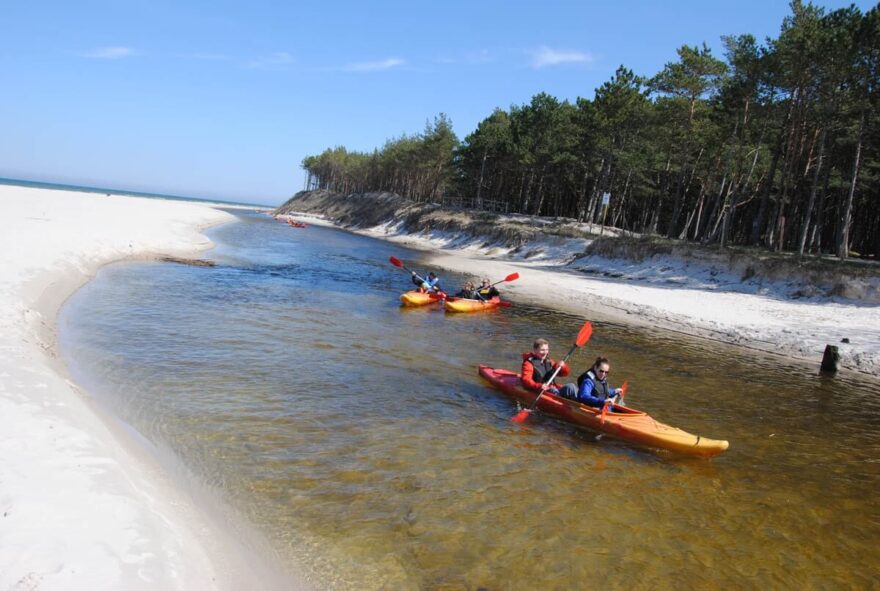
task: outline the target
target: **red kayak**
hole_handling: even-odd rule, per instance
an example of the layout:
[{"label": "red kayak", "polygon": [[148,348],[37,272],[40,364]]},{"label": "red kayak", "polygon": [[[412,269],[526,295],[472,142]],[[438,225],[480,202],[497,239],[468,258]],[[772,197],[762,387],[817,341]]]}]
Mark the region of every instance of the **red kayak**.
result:
[{"label": "red kayak", "polygon": [[[601,410],[545,392],[538,403],[537,410],[567,422],[591,429],[628,442],[700,457],[713,457],[730,447],[728,441],[708,439],[659,422],[646,413],[621,405],[613,405],[613,412],[608,412],[603,418]],[[537,394],[524,388],[516,372],[479,365],[479,374],[506,395],[527,407],[533,405]]]}]

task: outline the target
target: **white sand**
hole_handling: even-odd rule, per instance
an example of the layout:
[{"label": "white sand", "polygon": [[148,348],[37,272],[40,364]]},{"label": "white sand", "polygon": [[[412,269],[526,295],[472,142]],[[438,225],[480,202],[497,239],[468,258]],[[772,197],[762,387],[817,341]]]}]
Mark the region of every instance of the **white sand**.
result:
[{"label": "white sand", "polygon": [[0,589],[24,590],[29,589],[237,589],[290,588],[294,585],[250,552],[230,526],[219,527],[196,498],[168,474],[122,425],[102,413],[96,402],[69,381],[55,349],[54,321],[59,307],[72,292],[92,276],[100,265],[119,259],[163,255],[188,256],[212,246],[198,229],[234,219],[231,215],[203,204],[4,186],[0,185],[0,448]]},{"label": "white sand", "polygon": [[[630,324],[650,326],[807,362],[806,371],[818,371],[827,343],[839,347],[840,367],[880,378],[880,306],[847,299],[822,297],[791,299],[792,292],[803,286],[754,280],[743,282],[740,277],[716,268],[687,264],[674,259],[654,258],[641,263],[592,257],[571,261],[589,242],[585,240],[561,240],[531,243],[518,254],[505,249],[481,246],[484,241],[466,240],[437,232],[420,236],[401,234],[397,226],[380,226],[360,233],[432,252],[429,264],[452,271],[499,280],[516,271],[521,275],[516,281],[499,285],[506,297],[580,315],[588,319],[604,318]],[[292,217],[311,223],[328,223],[317,216],[298,214]],[[867,291],[880,293],[877,279],[866,281]],[[444,288],[456,292],[460,287],[443,281]]]}]

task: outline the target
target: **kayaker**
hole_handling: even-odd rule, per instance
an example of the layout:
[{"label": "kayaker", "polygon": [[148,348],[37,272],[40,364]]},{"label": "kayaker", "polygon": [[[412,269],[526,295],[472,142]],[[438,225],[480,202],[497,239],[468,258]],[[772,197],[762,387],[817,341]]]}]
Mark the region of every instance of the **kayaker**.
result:
[{"label": "kayaker", "polygon": [[463,286],[461,290],[454,296],[458,298],[469,299],[479,299],[474,283],[471,281],[466,281]]},{"label": "kayaker", "polygon": [[549,391],[554,394],[560,394],[565,390],[570,397],[576,395],[577,389],[574,384],[567,384],[563,386],[555,382],[549,384],[545,383],[558,367],[559,371],[558,376],[564,377],[570,374],[570,369],[564,361],[556,363],[549,357],[550,345],[546,339],[539,338],[534,341],[532,351],[522,354],[523,360],[521,372],[521,381],[524,387],[534,392]]},{"label": "kayaker", "polygon": [[622,393],[622,388],[612,388],[608,385],[607,380],[610,370],[610,361],[605,357],[599,356],[591,368],[579,376],[577,381],[578,385],[576,393],[573,397],[570,390],[561,393],[564,397],[573,399],[590,406],[600,408],[604,406],[606,399],[611,398],[613,403],[617,404]]},{"label": "kayaker", "polygon": [[439,284],[439,277],[433,272],[429,272],[428,277],[423,280],[414,272],[411,272],[412,278],[412,282],[419,287],[419,290],[423,292],[430,292],[432,291],[441,292],[442,289]]},{"label": "kayaker", "polygon": [[481,286],[477,291],[480,298],[486,300],[490,299],[494,297],[500,297],[500,292],[493,286],[488,278],[483,278],[481,281]]}]

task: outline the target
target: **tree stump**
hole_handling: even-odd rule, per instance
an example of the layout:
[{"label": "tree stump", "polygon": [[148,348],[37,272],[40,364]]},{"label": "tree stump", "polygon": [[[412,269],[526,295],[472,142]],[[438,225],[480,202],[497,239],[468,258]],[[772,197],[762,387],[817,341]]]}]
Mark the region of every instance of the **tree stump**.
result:
[{"label": "tree stump", "polygon": [[838,347],[833,345],[828,344],[825,349],[820,368],[820,371],[826,373],[836,373],[838,369],[838,364],[840,357]]}]

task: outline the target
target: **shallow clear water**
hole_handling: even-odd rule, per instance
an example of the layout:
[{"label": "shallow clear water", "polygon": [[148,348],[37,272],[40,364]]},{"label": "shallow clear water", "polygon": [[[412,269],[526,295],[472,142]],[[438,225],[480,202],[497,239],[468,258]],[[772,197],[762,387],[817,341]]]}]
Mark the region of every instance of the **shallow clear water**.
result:
[{"label": "shallow clear water", "polygon": [[[384,589],[764,588],[868,588],[880,586],[880,510],[874,496],[880,488],[880,385],[847,373],[832,379],[816,376],[814,368],[660,332],[638,330],[594,319],[594,337],[571,361],[579,372],[599,353],[612,358],[612,386],[629,379],[628,402],[664,422],[707,437],[730,440],[731,450],[708,462],[613,442],[536,414],[521,426],[510,422],[515,406],[478,379],[476,363],[516,369],[535,336],[550,338],[556,358],[563,355],[591,310],[578,317],[521,305],[491,313],[448,315],[437,309],[402,309],[396,297],[409,286],[408,275],[387,263],[392,254],[421,271],[418,254],[386,243],[326,228],[294,229],[263,216],[243,215],[241,221],[209,232],[219,247],[206,255],[219,263],[213,269],[158,263],[108,266],[64,306],[59,323],[62,349],[76,380],[150,440],[172,449],[192,474],[263,531],[285,561],[302,569],[319,588]],[[442,272],[447,288],[459,284],[464,277]]]}]

